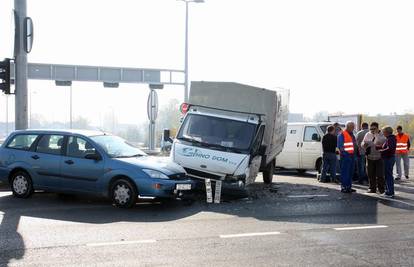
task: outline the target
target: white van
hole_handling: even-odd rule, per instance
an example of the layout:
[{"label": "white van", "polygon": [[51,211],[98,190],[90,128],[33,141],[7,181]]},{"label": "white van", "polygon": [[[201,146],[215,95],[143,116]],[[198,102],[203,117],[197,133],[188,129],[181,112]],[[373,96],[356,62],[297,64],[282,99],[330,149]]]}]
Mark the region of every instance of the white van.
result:
[{"label": "white van", "polygon": [[322,163],[322,156],[323,150],[321,141],[323,136],[326,132],[327,127],[333,123],[331,122],[302,122],[298,123],[288,123],[286,139],[283,150],[276,158],[276,167],[286,169],[296,169],[299,173],[303,173],[309,170],[315,170],[321,173]]}]

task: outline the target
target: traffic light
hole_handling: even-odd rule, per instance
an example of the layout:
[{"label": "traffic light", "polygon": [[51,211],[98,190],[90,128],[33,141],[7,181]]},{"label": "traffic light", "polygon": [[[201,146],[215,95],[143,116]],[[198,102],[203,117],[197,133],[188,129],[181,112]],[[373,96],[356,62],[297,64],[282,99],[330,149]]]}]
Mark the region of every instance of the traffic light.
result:
[{"label": "traffic light", "polygon": [[0,62],[0,90],[4,92],[6,94],[10,94],[10,60],[11,59],[7,58],[6,59]]}]

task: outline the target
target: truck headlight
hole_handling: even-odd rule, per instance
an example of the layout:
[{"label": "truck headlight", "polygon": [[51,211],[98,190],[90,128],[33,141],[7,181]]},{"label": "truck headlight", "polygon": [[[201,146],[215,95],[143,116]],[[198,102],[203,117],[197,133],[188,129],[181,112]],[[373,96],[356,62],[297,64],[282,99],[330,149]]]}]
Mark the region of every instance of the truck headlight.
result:
[{"label": "truck headlight", "polygon": [[159,179],[169,179],[169,177],[163,173],[162,172],[150,169],[143,169],[142,171],[144,172],[152,178]]}]

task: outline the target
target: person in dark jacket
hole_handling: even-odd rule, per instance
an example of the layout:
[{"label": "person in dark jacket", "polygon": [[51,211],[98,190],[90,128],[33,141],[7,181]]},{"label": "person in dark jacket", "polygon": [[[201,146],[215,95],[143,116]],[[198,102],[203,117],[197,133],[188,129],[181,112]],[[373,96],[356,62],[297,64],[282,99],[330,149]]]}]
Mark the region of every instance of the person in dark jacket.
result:
[{"label": "person in dark jacket", "polygon": [[383,159],[384,163],[386,190],[384,196],[388,198],[394,198],[394,186],[393,169],[395,162],[396,145],[397,143],[395,135],[393,134],[393,130],[390,126],[386,126],[381,130],[386,138],[386,142],[385,142],[380,150],[382,159]]},{"label": "person in dark jacket", "polygon": [[[335,127],[331,124],[327,129],[327,133],[323,136],[322,140],[323,152],[323,162],[322,171],[321,175],[320,182],[324,183],[336,180],[336,172],[337,158],[336,154],[337,142],[337,137],[335,133]],[[330,179],[327,179],[327,171],[330,175]]]}]

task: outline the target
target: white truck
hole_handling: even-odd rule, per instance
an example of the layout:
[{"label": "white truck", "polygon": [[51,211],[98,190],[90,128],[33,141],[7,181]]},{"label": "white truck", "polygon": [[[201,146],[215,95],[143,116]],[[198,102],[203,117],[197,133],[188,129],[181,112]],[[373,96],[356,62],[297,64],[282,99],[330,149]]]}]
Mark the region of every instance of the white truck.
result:
[{"label": "white truck", "polygon": [[223,181],[228,186],[236,186],[243,188],[247,185],[254,182],[258,173],[263,171],[263,179],[265,183],[271,184],[275,167],[275,158],[282,151],[285,140],[288,114],[288,106],[289,94],[287,90],[274,91],[231,82],[192,82],[189,97],[189,103],[184,104],[186,113],[171,150],[171,157],[173,161],[184,167],[190,177],[197,179],[202,179],[206,180],[207,201],[210,202],[208,193],[211,180],[216,182],[216,197]]}]

